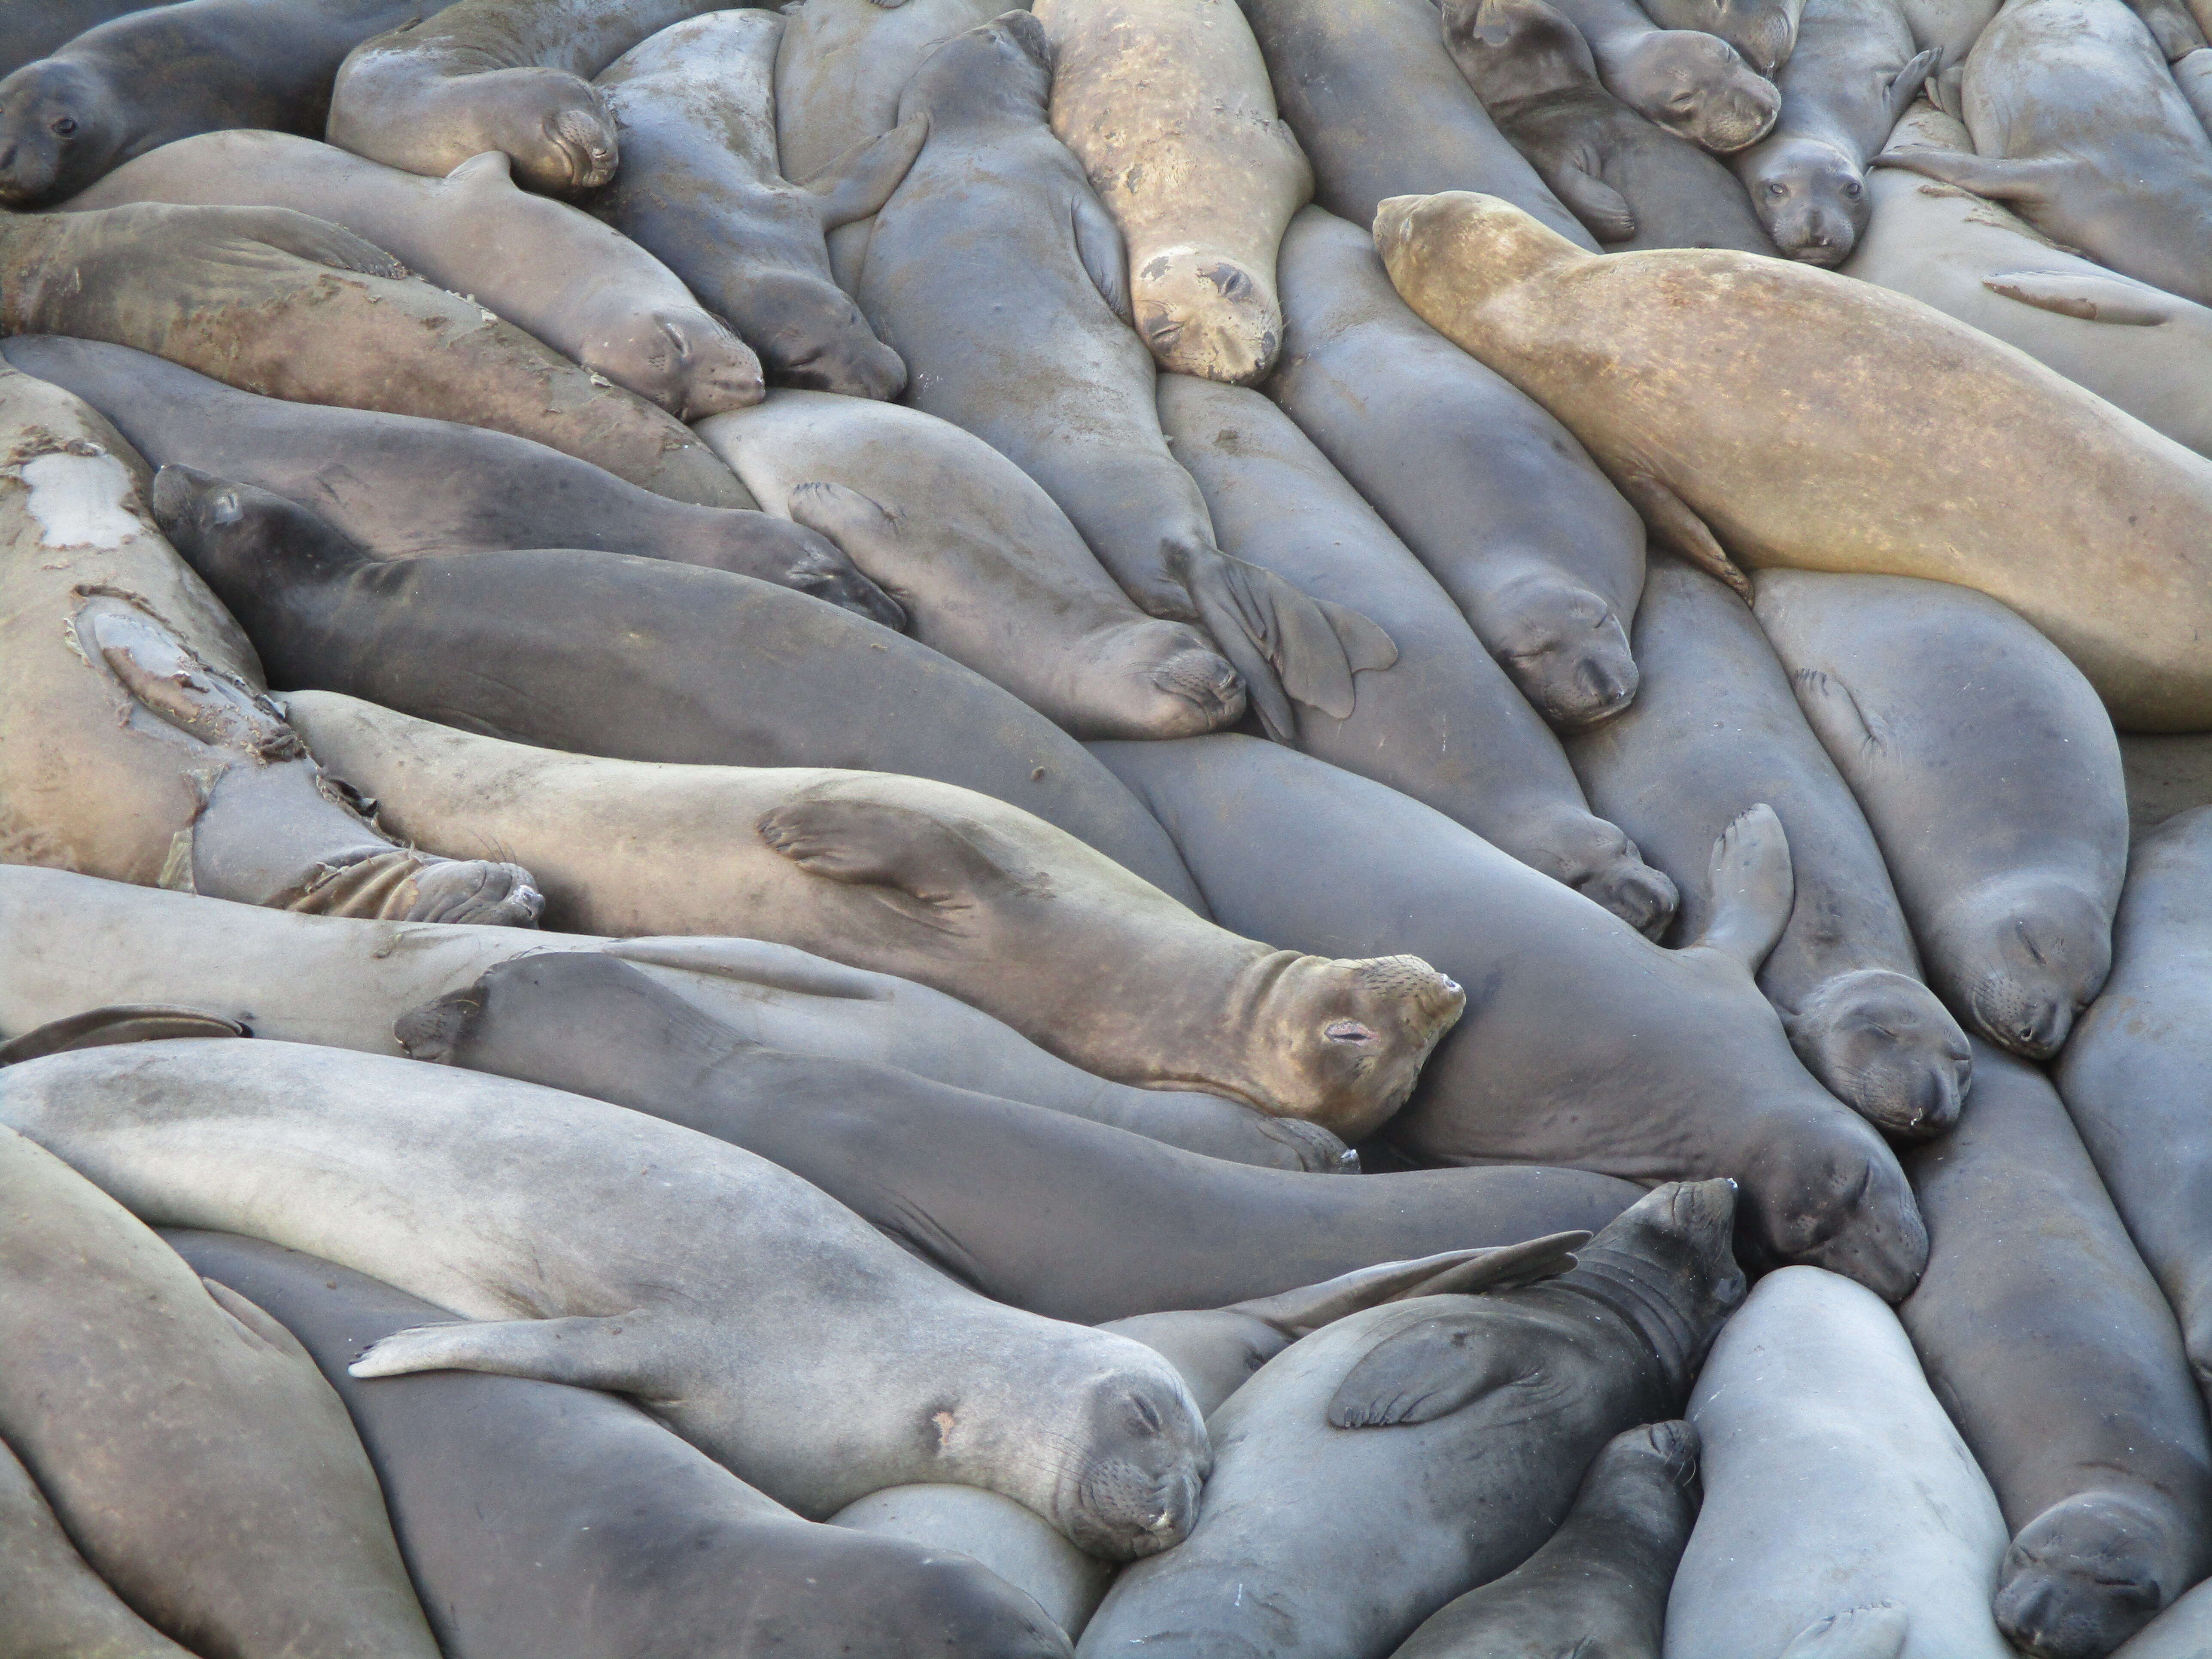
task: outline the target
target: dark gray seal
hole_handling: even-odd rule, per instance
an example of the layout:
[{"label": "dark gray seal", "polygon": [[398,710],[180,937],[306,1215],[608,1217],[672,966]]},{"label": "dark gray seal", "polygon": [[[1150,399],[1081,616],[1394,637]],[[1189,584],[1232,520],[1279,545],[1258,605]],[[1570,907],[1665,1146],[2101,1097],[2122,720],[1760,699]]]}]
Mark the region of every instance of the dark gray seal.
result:
[{"label": "dark gray seal", "polygon": [[1655,123],[1716,154],[1727,155],[1758,140],[1774,125],[1781,100],[1775,87],[1724,40],[1700,31],[1659,27],[1633,0],[1559,0],[1558,8],[1587,40],[1606,87],[1627,106]]},{"label": "dark gray seal", "polygon": [[1646,0],[1643,9],[1665,29],[1709,33],[1733,46],[1756,72],[1771,80],[1789,59],[1794,49],[1806,0]]}]

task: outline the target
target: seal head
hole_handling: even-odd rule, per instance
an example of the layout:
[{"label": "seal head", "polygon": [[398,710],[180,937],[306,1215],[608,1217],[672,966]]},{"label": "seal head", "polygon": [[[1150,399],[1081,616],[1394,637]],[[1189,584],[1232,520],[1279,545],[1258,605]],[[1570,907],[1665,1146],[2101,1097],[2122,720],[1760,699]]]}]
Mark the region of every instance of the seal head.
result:
[{"label": "seal head", "polygon": [[2160,1518],[2123,1493],[2094,1491],[2076,1494],[2044,1511],[2015,1534],[2000,1565],[1993,1608],[1999,1628],[2009,1641],[2037,1659],[2089,1659],[2111,1653],[2150,1620],[2184,1586],[2160,1583],[2156,1554],[2166,1529]]},{"label": "seal head", "polygon": [[1249,1017],[1232,1018],[1229,1028],[1251,1033],[1249,1103],[1272,1114],[1304,1117],[1353,1142],[1364,1138],[1392,1116],[1409,1097],[1429,1053],[1465,1011],[1466,995],[1462,987],[1419,957],[1404,955],[1363,960],[1337,960],[1276,951],[1253,963],[1231,1001],[1249,1006]]},{"label": "seal head", "polygon": [[1164,1377],[1130,1377],[1096,1389],[1087,1404],[1086,1455],[1064,1470],[1053,1518],[1067,1537],[1087,1553],[1109,1560],[1138,1559],[1160,1553],[1182,1541],[1197,1522],[1203,1481],[1211,1467],[1211,1451],[1195,1401],[1164,1360]]},{"label": "seal head", "polygon": [[1849,256],[1869,221],[1872,205],[1866,193],[1863,170],[1854,159],[1834,145],[1812,137],[1790,137],[1770,143],[1744,167],[1744,182],[1759,221],[1778,248],[1792,258],[1823,267],[1834,267]]},{"label": "seal head", "polygon": [[1729,154],[1757,142],[1771,129],[1780,112],[1780,95],[1773,85],[1752,68],[1732,46],[1715,36],[1696,31],[1662,29],[1642,37],[1633,46],[1626,69],[1614,77],[1613,90],[1626,103],[1656,124],[1716,154]]},{"label": "seal head", "polygon": [[1177,246],[1154,253],[1132,273],[1131,297],[1137,329],[1162,365],[1171,371],[1231,384],[1255,385],[1271,371],[1282,343],[1283,325],[1279,303],[1267,280],[1237,262],[1194,246]]},{"label": "seal head", "polygon": [[82,68],[65,61],[51,58],[24,65],[0,82],[0,203],[23,209],[79,192],[117,165],[125,137],[97,80]]},{"label": "seal head", "polygon": [[1941,963],[1977,964],[1975,972],[1937,987],[1971,1027],[1991,1042],[2033,1060],[2046,1060],[2063,1046],[2076,1016],[2101,990],[2112,961],[2108,910],[2093,896],[2043,873],[2032,872],[1994,878],[1952,897],[1930,919],[1926,953],[1942,979]]},{"label": "seal head", "polygon": [[766,390],[761,360],[730,328],[707,313],[654,312],[627,338],[616,339],[585,366],[647,398],[686,423],[762,402]]},{"label": "seal head", "polygon": [[1869,968],[1825,982],[1784,1021],[1793,1047],[1804,1064],[1825,1086],[1887,1133],[1917,1140],[1942,1133],[1957,1121],[1972,1076],[1972,1053],[1964,1032],[1926,985],[1896,970]]},{"label": "seal head", "polygon": [[743,289],[752,343],[777,385],[880,400],[895,399],[906,387],[908,369],[899,354],[876,337],[855,302],[826,278],[764,263],[750,272]]},{"label": "seal head", "polygon": [[1717,37],[1735,49],[1753,70],[1771,80],[1792,54],[1797,36],[1802,4],[1790,4],[1784,0],[1650,0],[1644,9],[1653,21],[1669,30],[1701,32]]}]

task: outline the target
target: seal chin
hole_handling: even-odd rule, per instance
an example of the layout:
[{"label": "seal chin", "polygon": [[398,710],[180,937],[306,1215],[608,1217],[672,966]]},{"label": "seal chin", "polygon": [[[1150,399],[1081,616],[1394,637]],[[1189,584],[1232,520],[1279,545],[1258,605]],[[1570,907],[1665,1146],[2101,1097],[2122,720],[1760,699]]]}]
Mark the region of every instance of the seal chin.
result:
[{"label": "seal chin", "polygon": [[1791,1217],[1770,1221],[1765,1246],[1777,1252],[1781,1261],[1818,1266],[1856,1280],[1893,1304],[1910,1294],[1926,1268],[1929,1245],[1925,1224],[1900,1168],[1869,1128],[1859,1156],[1829,1154],[1824,1168],[1797,1172],[1798,1188]]},{"label": "seal chin", "polygon": [[1955,1123],[1972,1080],[1972,1050],[1964,1033],[1932,991],[1911,976],[1888,969],[1863,969],[1822,985],[1788,1021],[1790,1039],[1805,1066],[1832,1093],[1886,1133],[1918,1140],[1942,1133]]},{"label": "seal chin", "polygon": [[2158,1559],[2172,1553],[2166,1528],[2148,1508],[2121,1494],[2093,1492],[2069,1498],[2036,1517],[2015,1536],[2001,1565],[1993,1608],[1999,1628],[2014,1644],[2036,1659],[2103,1659],[2150,1620],[2181,1587],[2179,1564]]},{"label": "seal chin", "polygon": [[2042,1062],[2054,1056],[2063,1045],[2079,1007],[2069,992],[2047,983],[2027,983],[2006,975],[1990,974],[1977,987],[1968,999],[1969,1018],[1978,1032],[1992,1042],[2033,1061]]}]

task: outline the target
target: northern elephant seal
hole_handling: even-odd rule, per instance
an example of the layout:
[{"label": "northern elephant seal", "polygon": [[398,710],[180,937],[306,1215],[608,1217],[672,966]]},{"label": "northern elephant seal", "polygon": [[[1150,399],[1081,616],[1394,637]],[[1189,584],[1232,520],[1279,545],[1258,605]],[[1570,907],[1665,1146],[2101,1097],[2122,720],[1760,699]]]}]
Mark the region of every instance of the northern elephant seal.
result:
[{"label": "northern elephant seal", "polygon": [[141,202],[293,209],[343,226],[439,287],[467,295],[573,361],[687,421],[758,401],[763,389],[759,362],[720,320],[702,309],[677,275],[642,249],[574,209],[516,188],[505,155],[486,151],[437,180],[390,168],[314,140],[276,132],[222,131],[180,139],[128,162],[64,205],[74,212]]},{"label": "northern elephant seal", "polygon": [[1034,1513],[1011,1500],[979,1488],[940,1483],[892,1487],[859,1500],[831,1517],[830,1524],[887,1539],[903,1540],[935,1556],[946,1553],[970,1558],[1036,1601],[1069,1637],[1079,1634],[1114,1576],[1114,1565],[1085,1555]]},{"label": "northern elephant seal", "polygon": [[1757,73],[1772,81],[1789,60],[1796,46],[1806,0],[1650,0],[1644,9],[1663,29],[1704,32],[1721,39],[1735,49]]},{"label": "northern elephant seal", "polygon": [[783,17],[773,11],[735,8],[679,22],[640,42],[604,71],[593,85],[616,124],[623,155],[620,173],[588,199],[594,214],[663,259],[761,353],[780,384],[867,398],[896,397],[906,381],[904,363],[874,336],[853,301],[835,284],[824,236],[874,213],[903,176],[925,135],[919,123],[860,146],[794,185],[780,171],[775,125],[774,70]]},{"label": "northern elephant seal", "polygon": [[1164,370],[1241,385],[1255,383],[1271,370],[1281,343],[1282,318],[1275,277],[1276,252],[1291,216],[1312,197],[1313,171],[1277,108],[1265,61],[1236,0],[1042,0],[1035,11],[1052,45],[1053,69],[1049,113],[1054,132],[1072,149],[1124,239],[1131,320]]},{"label": "northern elephant seal", "polygon": [[[945,1650],[994,1659],[1056,1659],[1066,1648],[1021,1597],[970,1564],[806,1522],[743,1482],[629,1403],[559,1382],[458,1371],[357,1379],[347,1369],[366,1347],[394,1333],[453,1317],[448,1311],[334,1263],[233,1233],[171,1230],[163,1237],[201,1273],[261,1306],[307,1346],[350,1412],[386,1492],[398,1539],[444,1649],[452,1655],[580,1659],[647,1650],[667,1659],[702,1659],[752,1644],[781,1645],[804,1635],[862,1659],[915,1659]],[[1057,1541],[1047,1522],[994,1494],[952,1489],[1006,1504]]]},{"label": "northern elephant seal", "polygon": [[1018,466],[969,431],[919,410],[817,392],[781,391],[759,409],[702,423],[699,433],[765,506],[836,539],[906,610],[914,637],[998,684],[1078,737],[1181,737],[1234,723],[1246,707],[1241,680],[1208,639],[1188,624],[1146,616],[1106,573],[1052,498]]},{"label": "northern elephant seal", "polygon": [[[1348,1316],[1292,1344],[1225,1401],[1208,1422],[1216,1461],[1200,1524],[1180,1549],[1121,1575],[1086,1630],[1079,1653],[1121,1653],[1135,1643],[1167,1659],[1226,1653],[1381,1659],[1448,1601],[1523,1563],[1565,1517],[1588,1465],[1617,1432],[1678,1412],[1711,1334],[1743,1295],[1743,1279],[1729,1250],[1731,1188],[1719,1181],[1658,1188],[1578,1250],[1573,1269],[1535,1285],[1473,1297],[1425,1296]],[[1390,1547],[1375,1547],[1382,1524]]]},{"label": "northern elephant seal", "polygon": [[1170,895],[1190,902],[1197,894],[1164,832],[1073,740],[1008,695],[922,646],[787,590],[735,574],[607,553],[553,550],[377,561],[294,502],[170,466],[156,488],[156,509],[180,550],[259,637],[264,656],[287,689],[329,689],[515,741],[633,759],[732,765],[819,763],[932,776],[997,796],[1075,834]]},{"label": "northern elephant seal", "polygon": [[[2202,647],[2212,613],[2212,465],[2050,371],[1914,301],[1809,267],[1719,251],[1649,252],[1594,260],[1503,201],[1463,195],[1397,200],[1378,220],[1378,242],[1393,281],[1417,313],[1540,402],[1571,428],[1664,537],[1709,568],[1724,568],[1724,549],[1745,562],[1930,577],[1980,589],[2015,609],[2081,665],[2124,726],[2189,730],[2212,724],[2212,666]],[[1777,389],[1774,399],[1736,395],[1751,384]]]},{"label": "northern elephant seal", "polygon": [[1287,325],[1285,356],[1266,390],[1428,568],[1532,704],[1556,726],[1572,729],[1608,717],[1632,700],[1638,681],[1626,634],[1644,580],[1644,530],[1636,515],[1555,419],[1426,325],[1394,294],[1369,238],[1355,227],[1312,206],[1300,212],[1283,241],[1281,265]]},{"label": "northern elephant seal", "polygon": [[1622,103],[1661,127],[1718,155],[1731,154],[1759,139],[1774,125],[1781,101],[1774,85],[1754,69],[1726,40],[1698,31],[1662,27],[1631,0],[1562,0],[1558,6],[1589,43],[1604,84]]},{"label": "northern elephant seal", "polygon": [[[32,1140],[0,1132],[0,1197],[9,1219],[0,1249],[0,1334],[9,1357],[0,1382],[0,1429],[85,1558],[136,1612],[175,1640],[204,1652],[277,1653],[295,1644],[339,1659],[436,1659],[438,1650],[405,1574],[374,1476],[339,1402],[298,1344],[250,1302],[212,1289],[112,1200]],[[11,1080],[50,1059],[0,1073]]]},{"label": "northern elephant seal", "polygon": [[40,59],[94,27],[122,15],[147,9],[149,0],[0,0],[0,77],[27,63]]},{"label": "northern elephant seal", "polygon": [[2034,1060],[2045,1060],[2063,1046],[2076,1013],[2097,994],[2111,964],[2111,924],[2126,871],[2128,823],[2123,774],[2110,720],[2085,680],[2046,640],[1995,600],[1954,586],[1905,578],[1780,570],[1759,575],[1757,617],[1789,672],[1802,708],[1864,808],[1937,988],[1962,1020],[1990,1040]]},{"label": "northern elephant seal", "polygon": [[9,1613],[9,1629],[0,1646],[7,1659],[38,1659],[46,1654],[99,1654],[102,1659],[194,1659],[191,1654],[142,1620],[84,1561],[32,1478],[3,1442],[0,1442],[0,1534],[8,1540],[8,1553],[0,1559],[0,1592]]},{"label": "northern elephant seal", "polygon": [[[984,1486],[1028,1504],[1093,1554],[1126,1559],[1174,1546],[1194,1520],[1207,1460],[1203,1425],[1173,1368],[1141,1345],[991,1304],[914,1260],[806,1182],[744,1152],[633,1112],[511,1080],[293,1043],[149,1043],[56,1055],[0,1070],[0,1117],[75,1164],[150,1224],[240,1231],[364,1271],[477,1322],[428,1326],[383,1339],[350,1368],[358,1377],[459,1368],[574,1382],[637,1395],[684,1437],[779,1501],[817,1519],[884,1486],[932,1480]],[[521,1164],[536,1172],[529,1183],[486,1183],[483,1171]]]},{"label": "northern elephant seal", "polygon": [[1704,1503],[1668,1598],[1665,1650],[1668,1659],[1765,1659],[1806,1636],[1805,1659],[2007,1659],[2012,1651],[1993,1623],[1988,1598],[2007,1540],[2003,1521],[1988,1484],[1926,1382],[1896,1316],[1858,1285],[1815,1268],[1791,1267],[1765,1277],[1713,1344],[1687,1413],[1703,1443]]},{"label": "northern elephant seal", "polygon": [[1634,633],[1643,682],[1638,702],[1617,720],[1572,740],[1570,754],[1591,794],[1679,882],[1685,900],[1677,928],[1688,938],[1705,930],[1706,897],[1699,875],[1719,830],[1747,807],[1762,802],[1776,811],[1790,844],[1795,895],[1787,926],[1758,974],[1802,1061],[1832,1092],[1889,1133],[1915,1138],[1940,1133],[1956,1121],[1971,1079],[1970,1049],[1956,1020],[1921,980],[1918,955],[1882,854],[1861,808],[1799,708],[1788,675],[1747,607],[1704,574],[1665,554],[1653,559]]},{"label": "northern elephant seal", "polygon": [[1592,816],[1557,739],[1482,646],[1449,596],[1288,416],[1259,392],[1180,375],[1163,375],[1158,396],[1163,428],[1200,485],[1223,544],[1238,556],[1273,569],[1304,591],[1358,607],[1389,630],[1401,653],[1389,674],[1371,678],[1348,720],[1301,710],[1297,740],[1301,750],[1422,800],[1651,934],[1662,931],[1675,909],[1674,884],[1649,866],[1616,827]]},{"label": "northern elephant seal", "polygon": [[1929,1269],[1898,1313],[1937,1395],[1990,1480],[2014,1537],[1998,1571],[1993,1610],[2001,1631],[2024,1651],[2049,1659],[2103,1659],[2212,1565],[2212,1458],[2203,1407],[2172,1316],[2106,1194],[2057,1094],[2039,1070],[1984,1046],[1976,1054],[1973,1104],[1954,1133],[1905,1158],[1931,1237]]}]

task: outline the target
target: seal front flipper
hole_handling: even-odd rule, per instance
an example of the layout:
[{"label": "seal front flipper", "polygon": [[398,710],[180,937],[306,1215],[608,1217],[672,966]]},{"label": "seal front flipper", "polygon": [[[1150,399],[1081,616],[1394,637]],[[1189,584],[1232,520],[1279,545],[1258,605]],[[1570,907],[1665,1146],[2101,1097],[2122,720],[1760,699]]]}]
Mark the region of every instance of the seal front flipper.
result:
[{"label": "seal front flipper", "polygon": [[2018,160],[1976,155],[1951,149],[1912,146],[1884,150],[1871,160],[1870,167],[1889,167],[1912,172],[1999,202],[2041,202],[2047,198],[2070,164],[2063,159],[2048,157]]},{"label": "seal front flipper", "polygon": [[1795,900],[1794,873],[1784,826],[1771,807],[1763,803],[1751,806],[1728,824],[1714,844],[1709,865],[1710,918],[1703,933],[1686,948],[1713,948],[1736,960],[1755,976],[1786,927]]},{"label": "seal front flipper", "polygon": [[1545,172],[1544,181],[1602,243],[1628,240],[1637,234],[1638,218],[1626,198],[1592,172],[1578,166],[1555,167]]},{"label": "seal front flipper", "polygon": [[1903,1607],[1884,1601],[1856,1608],[1820,1620],[1797,1635],[1784,1650],[1779,1659],[1899,1659],[1909,1631],[1909,1617]]},{"label": "seal front flipper", "polygon": [[634,1394],[647,1393],[648,1368],[655,1347],[651,1321],[635,1314],[459,1323],[410,1328],[374,1342],[348,1369],[356,1377],[380,1377],[441,1370],[474,1370]]},{"label": "seal front flipper", "polygon": [[871,618],[902,631],[910,617],[901,598],[886,590],[871,570],[887,570],[900,562],[899,556],[890,550],[901,533],[896,518],[875,501],[848,486],[832,482],[814,481],[796,484],[788,491],[784,510],[790,520],[829,539],[849,559],[866,582],[880,595],[884,615]]},{"label": "seal front flipper", "polygon": [[981,893],[993,891],[1040,896],[1050,892],[1049,878],[988,842],[988,832],[975,825],[959,825],[891,802],[805,794],[766,813],[757,821],[757,832],[767,845],[810,874],[842,884],[882,889],[881,896],[907,916],[938,927],[952,927]]},{"label": "seal front flipper", "polygon": [[1346,1429],[1407,1425],[1434,1420],[1521,1378],[1522,1364],[1507,1351],[1510,1344],[1484,1342],[1495,1329],[1488,1320],[1469,1314],[1439,1314],[1386,1338],[1354,1365],[1332,1396],[1326,1416],[1332,1425]]},{"label": "seal front flipper", "polygon": [[1919,52],[1882,83],[1882,93],[1885,103],[1887,125],[1893,129],[1918,95],[1942,61],[1942,48],[1932,47]]},{"label": "seal front flipper", "polygon": [[888,131],[855,144],[837,156],[799,187],[811,198],[825,234],[875,215],[904,180],[928,135],[929,121],[927,112],[917,112]]},{"label": "seal front flipper", "polygon": [[239,246],[272,248],[336,270],[395,279],[410,275],[404,264],[387,252],[342,227],[293,210],[276,208],[190,207],[175,209],[174,212],[223,216],[208,220],[210,229],[228,233]]},{"label": "seal front flipper", "polygon": [[1724,582],[1748,603],[1753,596],[1749,580],[1723,548],[1702,518],[1655,475],[1641,468],[1625,468],[1616,481],[1623,495],[1638,509],[1654,534],[1698,568]]},{"label": "seal front flipper", "polygon": [[1135,326],[1129,292],[1126,246],[1118,226],[1095,197],[1086,190],[1071,199],[1073,239],[1079,259],[1102,298],[1121,321]]},{"label": "seal front flipper", "polygon": [[2118,275],[2088,271],[2022,271],[1996,272],[1982,279],[1982,286],[1989,291],[2038,308],[2083,320],[2130,326],[2156,326],[2180,316],[2182,302],[2160,290]]},{"label": "seal front flipper", "polygon": [[46,1023],[0,1044],[0,1067],[48,1055],[109,1045],[185,1038],[241,1038],[252,1036],[251,1029],[241,1022],[188,1007],[163,1005],[122,1005],[100,1007]]}]

